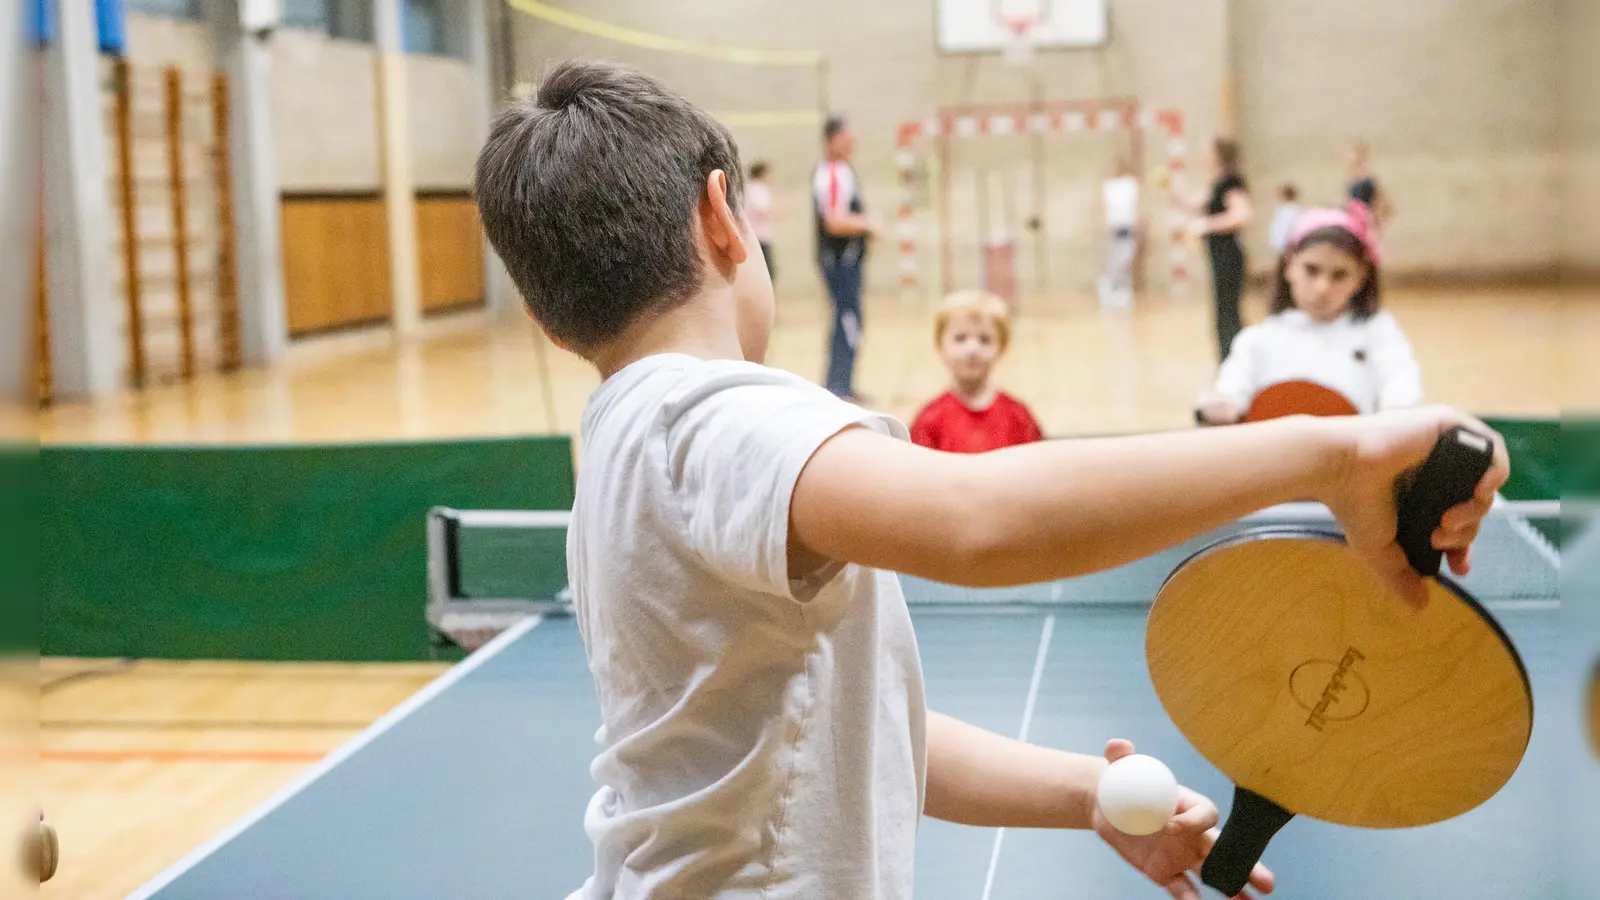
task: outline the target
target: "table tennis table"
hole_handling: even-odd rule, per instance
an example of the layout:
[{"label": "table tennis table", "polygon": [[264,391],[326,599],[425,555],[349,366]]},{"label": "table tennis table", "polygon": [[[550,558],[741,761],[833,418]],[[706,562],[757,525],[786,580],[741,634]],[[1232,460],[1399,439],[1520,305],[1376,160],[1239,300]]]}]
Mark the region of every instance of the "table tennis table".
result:
[{"label": "table tennis table", "polygon": [[[485,599],[509,627],[251,813],[130,896],[138,900],[359,900],[561,898],[580,886],[594,860],[581,820],[595,786],[587,772],[600,720],[576,624],[550,592],[565,514],[436,510],[430,517],[430,623],[446,604]],[[966,590],[905,577],[932,707],[995,731],[1042,744],[1097,754],[1109,737],[1127,737],[1227,810],[1230,783],[1190,747],[1163,713],[1143,664],[1143,629],[1149,601],[1176,564],[1209,540],[1250,525],[1326,519],[1320,507],[1296,505],[1266,511],[1199,540],[1110,571],[1055,583],[1000,590]],[[1490,608],[1522,653],[1536,694],[1535,727],[1527,757],[1511,782],[1488,803],[1454,820],[1423,828],[1373,832],[1296,819],[1280,835],[1266,858],[1279,876],[1279,896],[1305,899],[1485,897],[1510,900],[1561,897],[1563,777],[1564,706],[1570,700],[1556,652],[1561,643],[1560,553],[1517,505],[1505,504],[1486,520],[1468,584]],[[919,900],[1033,900],[1041,897],[1122,898],[1165,897],[1090,833],[980,829],[926,819],[918,838],[916,881]]]}]

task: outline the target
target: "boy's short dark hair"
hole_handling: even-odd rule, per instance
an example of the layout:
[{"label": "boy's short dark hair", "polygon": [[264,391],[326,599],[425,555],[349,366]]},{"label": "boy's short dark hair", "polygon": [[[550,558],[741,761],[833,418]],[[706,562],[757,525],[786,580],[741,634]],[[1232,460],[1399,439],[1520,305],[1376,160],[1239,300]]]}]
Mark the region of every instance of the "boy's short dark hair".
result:
[{"label": "boy's short dark hair", "polygon": [[609,63],[569,60],[551,70],[532,101],[515,103],[497,117],[476,162],[474,194],[485,232],[535,318],[550,335],[581,354],[615,339],[643,316],[669,308],[693,296],[701,285],[702,269],[692,223],[709,174],[720,168],[727,176],[729,204],[737,214],[744,183],[738,150],[727,128],[649,75]]},{"label": "boy's short dark hair", "polygon": [[764,160],[759,160],[752,163],[749,168],[749,177],[752,179],[764,179],[770,170],[769,164]]},{"label": "boy's short dark hair", "polygon": [[1280,195],[1283,200],[1287,202],[1293,202],[1298,200],[1299,194],[1298,187],[1292,183],[1285,183],[1280,188]]},{"label": "boy's short dark hair", "polygon": [[848,126],[848,121],[844,116],[835,114],[827,117],[824,123],[823,133],[824,141],[830,141]]}]

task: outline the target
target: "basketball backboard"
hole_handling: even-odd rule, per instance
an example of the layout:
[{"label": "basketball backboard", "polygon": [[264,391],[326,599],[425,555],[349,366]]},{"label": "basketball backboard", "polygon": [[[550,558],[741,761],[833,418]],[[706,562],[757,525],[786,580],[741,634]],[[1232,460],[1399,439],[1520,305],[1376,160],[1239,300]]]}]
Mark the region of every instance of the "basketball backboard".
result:
[{"label": "basketball backboard", "polygon": [[1029,43],[1035,48],[1097,46],[1106,43],[1108,36],[1107,0],[937,0],[937,36],[939,48],[947,52],[989,52],[1004,51],[1014,42],[1014,33],[1007,24],[1024,20],[1036,22],[1029,32]]}]

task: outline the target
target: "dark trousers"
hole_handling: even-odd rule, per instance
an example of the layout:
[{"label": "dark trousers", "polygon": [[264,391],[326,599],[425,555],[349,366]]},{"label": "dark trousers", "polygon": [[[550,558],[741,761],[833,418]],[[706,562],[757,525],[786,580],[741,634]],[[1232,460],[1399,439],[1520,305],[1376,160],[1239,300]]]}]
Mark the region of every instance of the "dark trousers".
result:
[{"label": "dark trousers", "polygon": [[862,329],[861,291],[863,268],[861,259],[851,261],[825,256],[820,260],[821,272],[833,305],[833,326],[830,342],[829,359],[825,385],[830,392],[841,397],[854,397],[853,375]]},{"label": "dark trousers", "polygon": [[1241,300],[1246,275],[1244,250],[1236,236],[1214,237],[1208,241],[1209,246],[1215,305],[1215,317],[1219,354],[1219,359],[1226,359],[1235,338],[1242,329]]}]

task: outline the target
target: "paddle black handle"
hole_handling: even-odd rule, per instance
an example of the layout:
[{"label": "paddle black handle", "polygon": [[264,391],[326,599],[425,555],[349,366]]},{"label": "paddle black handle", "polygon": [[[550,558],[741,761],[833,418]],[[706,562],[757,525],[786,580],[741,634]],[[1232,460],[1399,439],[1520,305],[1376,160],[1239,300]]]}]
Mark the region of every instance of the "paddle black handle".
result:
[{"label": "paddle black handle", "polygon": [[1201,870],[1202,882],[1228,897],[1234,897],[1244,890],[1254,867],[1261,859],[1272,839],[1295,815],[1272,801],[1246,788],[1236,786],[1232,808],[1215,844],[1209,852]]},{"label": "paddle black handle", "polygon": [[1432,535],[1449,509],[1472,498],[1480,481],[1493,463],[1495,446],[1489,437],[1460,425],[1441,435],[1429,456],[1420,466],[1403,477],[1396,486],[1398,521],[1397,541],[1415,570],[1426,577],[1438,575],[1443,554],[1432,546]]}]

